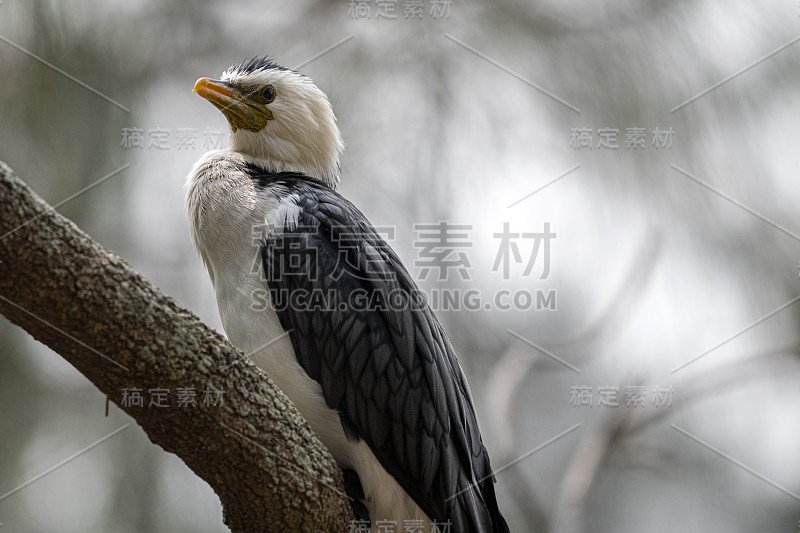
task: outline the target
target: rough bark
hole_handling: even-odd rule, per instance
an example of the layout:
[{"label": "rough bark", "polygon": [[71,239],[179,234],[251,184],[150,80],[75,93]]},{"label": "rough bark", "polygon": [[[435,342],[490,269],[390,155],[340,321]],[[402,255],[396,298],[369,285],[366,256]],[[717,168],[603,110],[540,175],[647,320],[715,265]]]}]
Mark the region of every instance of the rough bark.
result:
[{"label": "rough bark", "polygon": [[[177,455],[218,493],[224,509],[224,520],[233,532],[346,531],[352,515],[344,495],[341,472],[330,455],[288,399],[252,363],[221,336],[152,285],[118,256],[108,251],[42,201],[0,161],[0,313],[61,355],[140,424],[153,442]],[[123,405],[123,389],[160,389],[174,391],[167,396],[168,407],[134,407]],[[198,395],[195,406],[177,406],[176,389],[224,391],[222,405],[207,405]]]}]

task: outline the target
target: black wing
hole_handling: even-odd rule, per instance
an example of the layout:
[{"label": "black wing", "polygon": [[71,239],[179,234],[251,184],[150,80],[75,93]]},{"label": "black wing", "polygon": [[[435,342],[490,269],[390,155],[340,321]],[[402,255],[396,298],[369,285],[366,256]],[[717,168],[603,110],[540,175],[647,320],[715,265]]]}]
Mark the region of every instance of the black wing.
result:
[{"label": "black wing", "polygon": [[294,175],[261,175],[254,178],[260,186],[297,196],[300,212],[297,227],[284,227],[283,233],[273,233],[262,243],[262,261],[272,300],[284,329],[289,332],[297,358],[308,374],[321,384],[327,406],[338,410],[349,438],[363,438],[381,463],[432,520],[451,523],[453,532],[486,532],[509,531],[497,507],[488,455],[482,443],[468,386],[448,337],[399,259],[357,208],[326,185]]}]

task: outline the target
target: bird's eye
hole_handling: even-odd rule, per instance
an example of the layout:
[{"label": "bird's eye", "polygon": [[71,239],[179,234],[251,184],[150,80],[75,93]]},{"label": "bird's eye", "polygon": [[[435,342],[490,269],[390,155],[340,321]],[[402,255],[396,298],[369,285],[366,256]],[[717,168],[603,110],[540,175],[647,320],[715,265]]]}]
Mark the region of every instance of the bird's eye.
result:
[{"label": "bird's eye", "polygon": [[270,103],[275,99],[276,95],[275,89],[272,85],[268,85],[261,89],[260,95],[264,99],[266,103]]}]

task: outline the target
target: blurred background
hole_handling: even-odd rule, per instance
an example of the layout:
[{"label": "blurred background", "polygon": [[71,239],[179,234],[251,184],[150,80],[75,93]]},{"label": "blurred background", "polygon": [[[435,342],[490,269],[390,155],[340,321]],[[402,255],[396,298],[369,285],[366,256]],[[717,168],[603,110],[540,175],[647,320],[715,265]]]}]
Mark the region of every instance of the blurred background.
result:
[{"label": "blurred background", "polygon": [[[49,203],[220,332],[213,288],[191,244],[183,204],[185,175],[204,151],[227,144],[227,123],[217,110],[191,92],[197,77],[218,75],[231,64],[261,53],[311,76],[332,101],[346,144],[340,190],[380,226],[436,307],[470,380],[486,443],[497,471],[497,493],[512,532],[797,532],[800,522],[800,343],[800,230],[797,119],[800,108],[800,6],[796,1],[620,0],[613,2],[474,0],[207,2],[3,0],[0,4],[0,158]],[[105,417],[105,397],[61,358],[0,317],[0,521],[3,531],[226,532],[217,495],[176,457],[155,446],[135,423],[87,451],[88,447],[134,420],[113,405]],[[46,471],[48,475],[8,495]]]}]

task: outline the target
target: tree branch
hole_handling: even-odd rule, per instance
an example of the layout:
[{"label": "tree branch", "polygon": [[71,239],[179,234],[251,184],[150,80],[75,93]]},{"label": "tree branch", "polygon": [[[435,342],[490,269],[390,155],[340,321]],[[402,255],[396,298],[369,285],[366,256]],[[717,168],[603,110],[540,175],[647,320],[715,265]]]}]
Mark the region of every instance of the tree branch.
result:
[{"label": "tree branch", "polygon": [[[177,455],[218,493],[224,509],[224,520],[233,532],[345,531],[352,515],[344,493],[341,472],[326,449],[288,399],[253,364],[222,337],[153,286],[116,255],[109,252],[39,198],[0,161],[0,313],[61,355],[140,424],[153,442]],[[178,406],[175,394],[167,395],[168,408],[122,405],[123,388],[149,390],[158,388],[175,391],[181,388],[224,391],[222,405],[198,401],[195,406]]]}]

